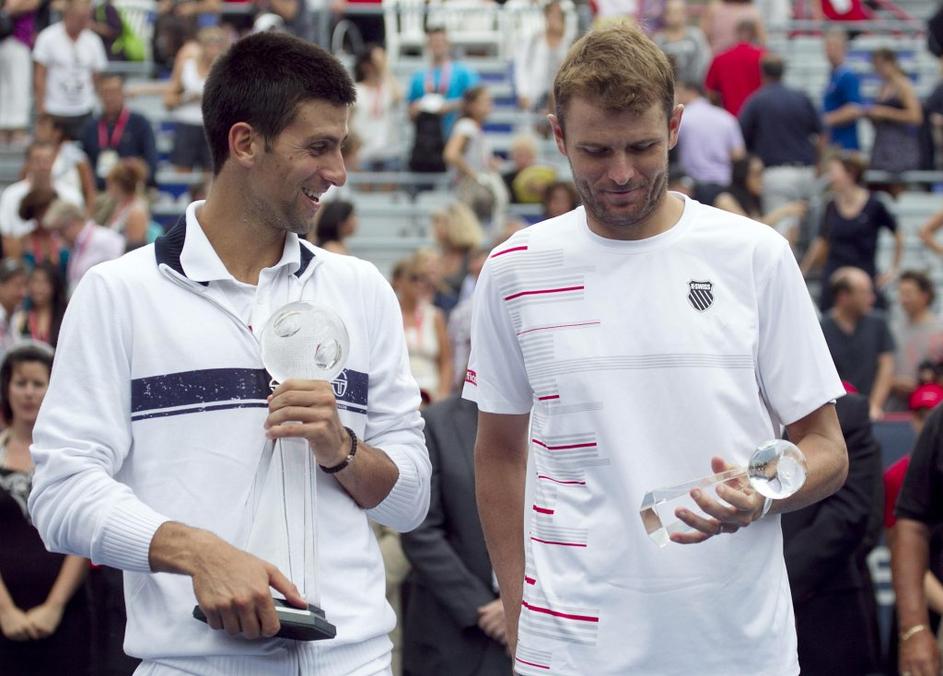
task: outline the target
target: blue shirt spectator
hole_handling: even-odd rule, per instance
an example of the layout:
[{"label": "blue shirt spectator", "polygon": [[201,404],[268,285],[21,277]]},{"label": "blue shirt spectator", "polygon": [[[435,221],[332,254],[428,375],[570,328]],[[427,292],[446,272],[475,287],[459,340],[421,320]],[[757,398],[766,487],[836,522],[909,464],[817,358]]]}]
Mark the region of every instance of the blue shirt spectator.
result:
[{"label": "blue shirt spectator", "polygon": [[443,131],[444,139],[448,137],[457,118],[463,95],[466,91],[477,84],[479,79],[477,73],[464,64],[450,59],[450,47],[444,28],[433,28],[428,31],[427,48],[431,61],[429,66],[413,74],[411,79],[407,98],[410,108],[410,113],[413,118],[424,108],[422,100],[428,96],[438,95],[444,99],[444,105],[438,110],[427,111],[443,113]]},{"label": "blue shirt spectator", "polygon": [[857,126],[857,121],[862,113],[860,89],[860,77],[844,63],[847,49],[847,37],[842,29],[834,29],[829,31],[825,38],[825,47],[826,55],[832,67],[830,78],[823,97],[823,105],[824,121],[829,133],[829,143],[841,149],[855,151],[860,149]]}]

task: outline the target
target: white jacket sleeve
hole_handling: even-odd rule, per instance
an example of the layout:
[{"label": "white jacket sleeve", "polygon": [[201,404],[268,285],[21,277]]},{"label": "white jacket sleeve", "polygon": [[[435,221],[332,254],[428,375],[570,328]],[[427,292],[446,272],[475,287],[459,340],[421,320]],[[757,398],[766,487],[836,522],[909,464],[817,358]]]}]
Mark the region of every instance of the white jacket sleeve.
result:
[{"label": "white jacket sleeve", "polygon": [[74,293],[62,325],[51,380],[35,426],[31,450],[36,467],[29,503],[30,516],[49,550],[87,556],[95,562],[130,571],[149,572],[149,545],[155,532],[167,519],[140,501],[127,486],[114,479],[131,447],[130,396],[130,318],[126,316],[133,298],[110,285],[97,268],[86,274]]},{"label": "white jacket sleeve", "polygon": [[367,512],[371,519],[400,532],[412,530],[423,522],[429,507],[431,468],[423,433],[424,424],[418,410],[421,401],[418,387],[411,374],[402,323],[401,309],[391,287],[373,267],[377,289],[373,310],[366,315],[372,319],[372,361],[369,376],[368,410],[365,437],[367,443],[384,451],[398,467],[399,477],[391,491],[381,503]]}]

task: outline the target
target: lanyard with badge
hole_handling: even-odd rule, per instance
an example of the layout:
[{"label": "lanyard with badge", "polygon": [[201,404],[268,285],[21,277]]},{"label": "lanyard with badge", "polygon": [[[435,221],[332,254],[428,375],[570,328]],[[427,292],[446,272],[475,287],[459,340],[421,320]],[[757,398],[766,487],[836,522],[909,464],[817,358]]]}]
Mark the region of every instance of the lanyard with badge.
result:
[{"label": "lanyard with badge", "polygon": [[98,141],[100,150],[96,167],[96,175],[104,180],[119,160],[117,149],[130,117],[130,111],[125,107],[119,115],[111,134],[107,134],[107,128],[104,117],[98,122]]}]

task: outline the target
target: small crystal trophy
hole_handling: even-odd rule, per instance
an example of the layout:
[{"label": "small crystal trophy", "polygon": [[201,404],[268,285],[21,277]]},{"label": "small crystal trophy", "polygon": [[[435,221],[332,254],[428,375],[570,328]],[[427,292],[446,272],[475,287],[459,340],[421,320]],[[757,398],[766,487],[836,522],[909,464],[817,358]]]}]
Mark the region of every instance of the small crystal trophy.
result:
[{"label": "small crystal trophy", "polygon": [[[273,389],[280,383],[290,379],[333,381],[342,371],[349,353],[349,335],[342,319],[332,309],[303,302],[295,302],[284,306],[273,313],[263,328],[259,338],[263,363],[272,378]],[[298,640],[314,640],[335,638],[337,628],[326,620],[324,611],[316,605],[309,604],[307,609],[294,608],[279,599],[274,599],[281,626],[278,636]],[[316,537],[312,541],[315,562],[317,558]],[[286,536],[291,547],[286,523]]]},{"label": "small crystal trophy", "polygon": [[747,477],[752,487],[765,498],[778,499],[789,497],[799,490],[805,482],[807,470],[805,458],[801,450],[794,444],[786,440],[778,439],[763,443],[754,451],[746,468],[736,468],[685,483],[648,492],[644,497],[640,509],[640,515],[644,526],[650,538],[660,547],[667,545],[673,533],[689,532],[690,528],[675,517],[675,509],[685,500],[695,511],[698,507],[688,495],[693,488],[715,488],[718,484],[734,479]]}]

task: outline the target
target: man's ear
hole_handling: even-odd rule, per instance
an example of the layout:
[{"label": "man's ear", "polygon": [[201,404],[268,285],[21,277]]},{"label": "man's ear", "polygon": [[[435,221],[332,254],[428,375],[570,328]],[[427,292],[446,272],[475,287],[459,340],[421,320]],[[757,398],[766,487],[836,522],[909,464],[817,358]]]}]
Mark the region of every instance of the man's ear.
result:
[{"label": "man's ear", "polygon": [[557,147],[561,154],[567,157],[567,153],[565,145],[564,132],[562,124],[555,114],[549,114],[547,117],[552,130]]},{"label": "man's ear", "polygon": [[230,128],[228,137],[229,145],[229,158],[246,167],[251,166],[264,149],[264,140],[248,123],[238,122]]}]

